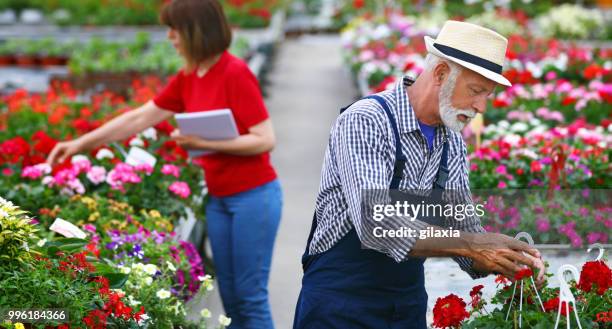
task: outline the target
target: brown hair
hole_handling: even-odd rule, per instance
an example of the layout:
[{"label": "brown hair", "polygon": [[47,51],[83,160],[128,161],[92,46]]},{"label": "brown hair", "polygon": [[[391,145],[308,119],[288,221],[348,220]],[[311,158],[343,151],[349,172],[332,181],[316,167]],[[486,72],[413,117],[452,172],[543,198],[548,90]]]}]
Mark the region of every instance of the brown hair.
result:
[{"label": "brown hair", "polygon": [[181,39],[184,48],[183,51],[186,58],[187,69],[192,70],[196,68],[199,63],[219,54],[229,48],[232,38],[232,34],[221,4],[216,0],[172,0],[163,7],[160,16],[161,23],[177,31]]}]

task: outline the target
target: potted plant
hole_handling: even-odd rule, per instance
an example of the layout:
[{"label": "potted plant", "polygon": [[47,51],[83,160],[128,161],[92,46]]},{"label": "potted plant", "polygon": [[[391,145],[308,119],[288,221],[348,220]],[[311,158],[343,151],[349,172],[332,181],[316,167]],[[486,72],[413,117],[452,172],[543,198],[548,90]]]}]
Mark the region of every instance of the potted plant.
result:
[{"label": "potted plant", "polygon": [[0,66],[9,66],[13,64],[14,64],[14,58],[15,50],[11,42],[4,42],[4,43],[0,45]]},{"label": "potted plant", "polygon": [[65,65],[68,59],[67,52],[67,47],[59,43],[52,38],[46,38],[39,41],[41,51],[39,60],[42,66],[46,66]]},{"label": "potted plant", "polygon": [[18,45],[17,52],[15,59],[18,66],[28,67],[29,66],[35,66],[38,62],[38,53],[40,49],[39,42],[32,40],[17,40]]}]

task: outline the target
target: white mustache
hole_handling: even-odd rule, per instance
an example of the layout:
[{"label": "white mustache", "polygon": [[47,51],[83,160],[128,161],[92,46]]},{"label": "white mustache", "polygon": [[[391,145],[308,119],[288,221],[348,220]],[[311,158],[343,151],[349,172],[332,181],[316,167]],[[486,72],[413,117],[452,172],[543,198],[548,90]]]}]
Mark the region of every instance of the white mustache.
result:
[{"label": "white mustache", "polygon": [[464,115],[470,119],[474,118],[476,116],[476,112],[475,111],[465,110],[456,110],[456,115],[460,115],[462,114]]}]

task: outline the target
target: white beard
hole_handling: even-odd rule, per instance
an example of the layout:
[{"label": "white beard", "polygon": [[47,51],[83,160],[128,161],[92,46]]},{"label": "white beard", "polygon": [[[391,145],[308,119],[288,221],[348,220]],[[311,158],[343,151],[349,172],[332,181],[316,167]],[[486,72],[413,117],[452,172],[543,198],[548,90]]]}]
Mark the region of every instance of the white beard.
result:
[{"label": "white beard", "polygon": [[[460,109],[453,107],[451,100],[457,77],[459,74],[459,70],[451,71],[449,76],[442,86],[439,95],[439,114],[444,125],[455,132],[460,132],[470,121],[476,114],[475,110]],[[468,119],[466,122],[459,121],[458,115],[464,114]]]}]

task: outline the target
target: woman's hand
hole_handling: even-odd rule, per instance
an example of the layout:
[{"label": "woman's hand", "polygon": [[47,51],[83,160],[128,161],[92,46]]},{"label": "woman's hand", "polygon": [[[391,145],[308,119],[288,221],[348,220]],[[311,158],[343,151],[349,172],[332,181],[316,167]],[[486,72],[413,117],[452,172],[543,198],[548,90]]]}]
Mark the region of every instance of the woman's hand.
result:
[{"label": "woman's hand", "polygon": [[175,129],[170,136],[179,146],[185,149],[198,150],[202,150],[207,149],[206,144],[207,141],[198,136],[188,135],[181,135],[179,129]]},{"label": "woman's hand", "polygon": [[50,153],[46,161],[51,167],[63,162],[67,159],[80,152],[83,151],[84,147],[79,139],[75,139],[77,140],[73,140],[62,142],[58,142]]}]

